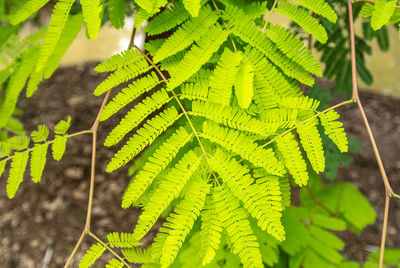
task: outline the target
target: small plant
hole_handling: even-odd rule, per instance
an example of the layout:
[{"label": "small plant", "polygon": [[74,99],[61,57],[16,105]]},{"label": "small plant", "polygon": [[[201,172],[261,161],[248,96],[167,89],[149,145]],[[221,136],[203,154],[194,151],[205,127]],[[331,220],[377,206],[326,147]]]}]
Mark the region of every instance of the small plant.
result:
[{"label": "small plant", "polygon": [[[8,198],[14,198],[30,159],[31,180],[39,182],[45,165],[48,145],[52,143],[53,159],[60,160],[65,150],[67,138],[90,133],[96,149],[98,125],[130,105],[130,109],[108,135],[104,142],[105,147],[116,146],[125,138],[129,138],[112,157],[105,169],[110,173],[127,164],[132,164],[130,171],[132,177],[122,196],[121,208],[142,207],[142,212],[133,232],[112,232],[103,241],[90,229],[95,169],[95,148],[93,152],[87,218],[83,232],[65,267],[70,264],[85,236],[89,235],[96,240],[80,261],[79,267],[89,267],[108,249],[114,256],[105,267],[130,267],[130,263],[141,263],[145,267],[241,267],[343,267],[355,264],[340,255],[345,243],[330,231],[352,231],[358,233],[367,225],[375,221],[376,214],[364,196],[351,184],[339,182],[325,187],[318,176],[325,171],[329,139],[342,154],[348,152],[348,139],[335,109],[355,102],[359,107],[369,131],[369,126],[359,99],[355,75],[357,66],[367,80],[362,61],[356,61],[351,0],[348,6],[351,56],[343,58],[352,70],[352,98],[333,106],[321,108],[319,100],[304,96],[300,83],[312,87],[316,77],[335,75],[337,82],[347,75],[330,66],[331,60],[346,52],[328,46],[338,39],[335,31],[338,18],[334,8],[343,5],[322,0],[270,1],[189,0],[167,1],[81,0],[79,4],[72,0],[57,0],[47,30],[38,32],[17,43],[18,25],[47,4],[48,0],[28,0],[11,14],[1,36],[1,55],[7,67],[0,73],[0,82],[7,86],[0,112],[0,127],[2,132],[0,174],[10,161],[7,188]],[[125,15],[133,9],[136,13],[132,41],[137,27],[148,21],[144,30],[151,39],[141,49],[132,43],[128,49],[99,64],[94,71],[109,73],[108,77],[94,89],[94,96],[106,95],[91,129],[69,134],[70,119],[57,123],[53,140],[48,140],[49,129],[41,124],[30,136],[34,146],[29,147],[30,139],[23,135],[23,127],[14,117],[18,97],[27,82],[26,96],[34,94],[42,78],[49,78],[57,68],[60,59],[85,23],[88,38],[95,39],[102,24],[109,20],[117,29],[123,25]],[[397,22],[396,2],[384,0],[365,4],[360,13],[365,17],[372,16],[371,24],[374,31],[389,23]],[[323,73],[319,62],[299,38],[306,35],[317,40],[316,47],[324,53],[322,61],[329,64]],[[142,249],[141,241],[161,216],[167,218],[150,246]],[[281,25],[272,23],[271,15],[275,12],[288,17],[296,24],[297,36]],[[373,137],[369,132],[385,183],[387,204],[394,194],[386,177]],[[291,206],[291,191],[292,187],[300,187],[301,206]],[[383,265],[385,231],[382,237],[380,266]],[[123,88],[110,100],[111,91],[120,84]],[[7,8],[12,9],[18,3],[11,1]],[[342,37],[339,49],[349,40]],[[388,223],[386,209],[384,227]],[[10,47],[19,53],[10,53]],[[370,265],[376,260],[371,256]]]}]

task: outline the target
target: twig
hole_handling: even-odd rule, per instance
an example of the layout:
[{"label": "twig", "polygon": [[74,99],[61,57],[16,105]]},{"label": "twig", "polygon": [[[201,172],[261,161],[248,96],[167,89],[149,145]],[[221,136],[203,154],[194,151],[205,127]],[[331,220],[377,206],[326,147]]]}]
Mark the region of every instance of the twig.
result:
[{"label": "twig", "polygon": [[[74,133],[66,135],[64,135],[68,138],[69,138],[85,134],[91,134],[92,132],[91,128],[90,130],[79,131],[79,132]],[[14,154],[2,159],[0,159],[0,161],[7,161],[11,159],[16,155]],[[34,150],[34,147],[33,147],[31,148],[29,148],[18,152],[28,152]],[[51,144],[55,142],[55,140],[50,140],[52,141],[47,141],[44,143],[42,144]]]},{"label": "twig", "polygon": [[[354,102],[354,100],[348,100],[337,104],[322,111],[317,113],[314,115],[308,118],[303,121],[299,122],[299,124],[303,124],[315,118],[320,116],[321,114],[325,113],[330,110],[337,108],[346,104],[349,104]],[[295,126],[291,128],[280,134],[263,145],[260,147],[263,148],[274,142],[276,139],[287,134],[288,133],[297,128],[297,126]]]},{"label": "twig", "polygon": [[379,168],[381,175],[381,177],[385,187],[385,202],[384,217],[382,225],[382,232],[380,254],[379,264],[379,268],[383,268],[383,263],[385,244],[387,232],[387,226],[389,211],[389,207],[390,197],[394,197],[399,198],[399,195],[394,193],[391,187],[384,168],[383,163],[372,132],[367,118],[364,111],[362,104],[359,98],[356,76],[356,64],[355,49],[354,26],[352,10],[352,4],[351,0],[348,0],[348,8],[350,29],[351,51],[352,73],[352,96],[358,106],[360,112],[370,140]]},{"label": "twig", "polygon": [[274,9],[275,9],[276,6],[278,1],[276,0],[274,0],[274,2],[268,14],[268,16],[264,23],[264,26],[262,31],[265,32],[266,29],[271,19],[272,14]]},{"label": "twig", "polygon": [[[110,89],[106,94],[104,98],[95,120],[91,128],[92,135],[92,149],[91,166],[90,185],[87,211],[85,227],[84,227],[81,235],[65,265],[64,268],[68,268],[72,260],[84,239],[86,234],[90,234],[91,217],[93,204],[94,188],[95,169],[96,157],[97,133],[99,122],[99,118],[101,113],[104,108],[105,104],[107,103],[111,93]],[[134,39],[136,32],[135,26],[132,31],[130,42],[128,48],[131,48],[134,44]]]}]

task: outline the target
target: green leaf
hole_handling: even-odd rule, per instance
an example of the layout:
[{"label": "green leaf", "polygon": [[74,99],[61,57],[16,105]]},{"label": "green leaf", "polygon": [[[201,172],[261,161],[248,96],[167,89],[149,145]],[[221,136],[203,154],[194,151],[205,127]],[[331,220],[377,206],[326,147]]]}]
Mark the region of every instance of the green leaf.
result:
[{"label": "green leaf", "polygon": [[366,198],[354,185],[350,184],[346,184],[341,195],[340,207],[340,211],[348,223],[350,228],[358,233],[368,225],[374,223],[376,218],[376,214],[373,208]]},{"label": "green leaf", "polygon": [[126,1],[124,0],[110,0],[108,8],[109,8],[109,16],[112,24],[115,28],[119,29],[123,27],[124,25],[125,14],[126,8]]},{"label": "green leaf", "polygon": [[197,17],[199,12],[200,6],[200,0],[183,0],[183,3],[186,9],[187,10],[188,10],[192,17]]},{"label": "green leaf", "polygon": [[68,130],[71,125],[71,118],[72,117],[68,116],[67,120],[62,120],[57,123],[54,129],[55,134],[64,135],[66,134]]},{"label": "green leaf", "polygon": [[252,101],[253,95],[254,94],[253,89],[254,68],[249,60],[242,60],[241,64],[239,67],[238,73],[237,73],[234,85],[235,87],[235,94],[238,100],[238,102],[241,108],[246,109],[249,107]]},{"label": "green leaf", "polygon": [[42,144],[35,144],[31,153],[30,169],[31,173],[32,180],[36,183],[40,182],[42,176],[46,161],[48,147],[49,143],[46,143]]},{"label": "green leaf", "polygon": [[67,136],[61,135],[56,135],[54,141],[52,145],[52,153],[54,160],[58,160],[57,161],[61,160],[62,156],[63,156],[66,148],[67,140]]},{"label": "green leaf", "polygon": [[36,66],[36,71],[39,72],[43,70],[47,64],[60,38],[66,22],[73,3],[76,0],[59,0],[54,7],[53,11],[47,31],[46,36],[45,34],[44,42],[41,47],[39,53],[39,57]]},{"label": "green leaf", "polygon": [[95,39],[100,29],[101,23],[101,16],[103,9],[103,7],[100,0],[80,0],[80,3],[82,7],[82,11],[84,20],[86,24],[88,35],[91,39]]},{"label": "green leaf", "polygon": [[15,13],[10,16],[10,23],[14,25],[24,21],[41,8],[50,0],[28,0],[30,1],[25,2],[23,6]]},{"label": "green leaf", "polygon": [[45,141],[48,137],[49,133],[49,129],[44,125],[38,125],[38,130],[31,133],[31,137],[34,142],[41,142]]},{"label": "green leaf", "polygon": [[79,264],[79,268],[88,268],[93,265],[96,260],[101,257],[101,256],[104,252],[106,249],[101,243],[97,243],[93,245],[86,251],[86,252],[84,256],[82,258]]},{"label": "green leaf", "polygon": [[380,30],[376,31],[376,36],[378,43],[379,46],[382,51],[388,51],[390,46],[390,42],[389,35],[387,29],[387,27],[382,27]]},{"label": "green leaf", "polygon": [[11,199],[13,199],[20,185],[23,180],[23,176],[28,162],[29,156],[29,151],[24,151],[22,152],[17,152],[15,153],[11,163],[11,167],[9,173],[9,178],[8,176],[6,191],[7,189],[7,196]]},{"label": "green leaf", "polygon": [[396,5],[397,1],[379,0],[378,0],[375,5],[374,12],[373,10],[371,21],[371,25],[373,29],[373,30],[377,31],[378,30],[389,21],[396,7]]}]

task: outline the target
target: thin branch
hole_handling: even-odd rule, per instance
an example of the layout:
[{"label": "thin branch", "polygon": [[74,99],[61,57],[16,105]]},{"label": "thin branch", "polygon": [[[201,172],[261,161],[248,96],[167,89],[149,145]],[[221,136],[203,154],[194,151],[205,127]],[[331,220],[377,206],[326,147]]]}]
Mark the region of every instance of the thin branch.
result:
[{"label": "thin branch", "polygon": [[273,11],[275,8],[277,4],[278,0],[274,0],[273,6],[271,8],[268,14],[268,16],[264,23],[264,26],[262,31],[265,32],[266,29],[271,19]]},{"label": "thin branch", "polygon": [[[99,123],[99,119],[100,115],[104,108],[111,94],[111,89],[106,94],[104,98],[95,120],[91,128],[92,135],[92,151],[91,164],[90,187],[89,192],[88,203],[85,226],[79,239],[75,246],[64,267],[65,268],[69,267],[76,253],[84,239],[86,234],[90,234],[91,220],[92,209],[93,205],[94,187],[95,170],[96,156],[97,134]],[[135,26],[132,31],[131,37],[128,49],[133,46],[134,39],[136,32]]]},{"label": "thin branch", "polygon": [[[303,124],[315,118],[320,116],[320,115],[329,111],[330,110],[337,108],[346,104],[354,103],[354,101],[352,100],[346,100],[348,101],[344,101],[326,109],[320,112],[319,112],[303,121],[299,122],[299,124]],[[262,148],[267,146],[272,143],[278,138],[283,136],[297,128],[297,126],[295,126],[291,128],[280,134],[263,145],[260,147]]]},{"label": "thin branch", "polygon": [[320,201],[312,191],[310,187],[307,185],[306,184],[306,188],[308,192],[312,198],[315,204],[320,206],[322,208],[327,212],[331,215],[330,216],[337,218],[337,215],[331,210],[327,207],[321,202]]},{"label": "thin branch", "polygon": [[348,0],[348,8],[350,29],[351,51],[352,73],[352,80],[353,98],[357,103],[360,112],[365,126],[378,164],[381,175],[381,177],[385,187],[385,202],[384,217],[382,225],[382,232],[380,254],[379,264],[379,268],[383,268],[383,263],[385,244],[387,233],[387,227],[389,211],[389,203],[390,197],[394,197],[399,198],[400,196],[394,193],[391,187],[384,168],[383,163],[372,132],[367,118],[364,111],[362,104],[359,98],[356,75],[356,65],[355,48],[354,25],[352,10],[352,4],[351,0]]},{"label": "thin branch", "polygon": [[[81,131],[67,135],[64,135],[68,138],[69,138],[85,134],[91,134],[92,132],[91,128],[90,130],[87,130]],[[7,161],[11,159],[16,155],[14,154],[2,159],[0,159],[0,161]],[[26,150],[18,151],[19,152],[29,152],[35,149],[34,148],[33,146],[32,148],[24,149]],[[55,140],[50,140],[52,141],[47,141],[44,143],[42,144],[50,144],[54,143]]]}]

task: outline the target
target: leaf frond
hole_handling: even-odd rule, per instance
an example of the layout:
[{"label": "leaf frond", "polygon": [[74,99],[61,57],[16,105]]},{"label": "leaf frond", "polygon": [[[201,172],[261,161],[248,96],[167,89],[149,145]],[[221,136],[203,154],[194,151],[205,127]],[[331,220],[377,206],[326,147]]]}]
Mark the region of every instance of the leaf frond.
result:
[{"label": "leaf frond", "polygon": [[284,174],[284,168],[281,162],[279,162],[274,153],[271,149],[265,149],[253,142],[253,140],[246,136],[246,135],[235,130],[222,127],[220,127],[214,123],[207,121],[205,121],[203,125],[203,130],[202,137],[206,138],[222,146],[227,150],[235,153],[246,159],[258,167],[263,167],[267,171],[272,174],[280,176]]},{"label": "leaf frond", "polygon": [[175,107],[170,107],[146,122],[127,142],[113,157],[110,161],[107,167],[106,171],[110,173],[116,169],[124,165],[129,161],[148,145],[152,143],[155,139],[178,119],[182,114],[178,114],[178,113]]},{"label": "leaf frond", "polygon": [[198,168],[202,158],[196,155],[193,150],[189,150],[179,161],[166,175],[164,179],[160,183],[159,187],[154,191],[150,198],[152,201],[145,206],[136,226],[134,232],[134,238],[138,241],[148,232],[161,214],[175,198],[179,197],[180,194],[186,184]]},{"label": "leaf frond", "polygon": [[94,244],[87,250],[85,254],[82,258],[79,264],[79,268],[88,268],[93,265],[98,258],[100,258],[106,249],[101,243],[97,243],[95,244]]},{"label": "leaf frond", "polygon": [[172,134],[170,138],[163,143],[154,153],[148,160],[143,167],[136,176],[134,176],[124,192],[122,199],[122,208],[127,208],[131,205],[144,193],[147,188],[153,181],[168,165],[177,154],[182,147],[188,142],[189,142],[193,135],[188,133],[184,127],[180,127],[176,132]]}]

